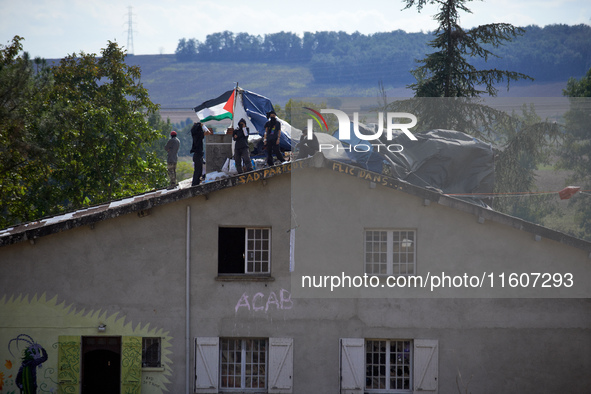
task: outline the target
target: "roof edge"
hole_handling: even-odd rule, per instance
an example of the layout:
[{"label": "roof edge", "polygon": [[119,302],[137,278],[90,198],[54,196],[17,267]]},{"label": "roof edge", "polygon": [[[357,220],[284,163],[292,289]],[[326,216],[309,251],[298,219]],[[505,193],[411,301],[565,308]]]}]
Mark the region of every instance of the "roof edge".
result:
[{"label": "roof edge", "polygon": [[420,187],[399,179],[372,172],[352,165],[325,158],[320,151],[313,156],[275,166],[206,183],[193,187],[170,190],[163,189],[63,214],[11,227],[0,231],[0,247],[29,240],[34,242],[37,238],[82,226],[95,224],[104,220],[135,212],[141,215],[142,212],[158,206],[210,193],[239,185],[260,181],[292,172],[291,170],[310,167],[325,168],[346,175],[366,180],[370,182],[422,198],[426,206],[432,202],[474,215],[479,222],[491,221],[533,234],[535,238],[541,237],[589,252],[589,258],[591,258],[591,242],[500,212],[480,206],[458,198],[444,194],[440,190]]},{"label": "roof edge", "polygon": [[513,228],[531,233],[536,241],[540,237],[548,239],[589,252],[589,258],[591,258],[591,242],[521,219],[504,213],[480,206],[465,200],[445,194],[439,190],[420,187],[399,179],[390,177],[344,163],[327,159],[323,157],[322,164],[315,163],[315,166],[321,166],[343,174],[363,179],[373,183],[404,192],[424,199],[425,206],[433,202],[476,216],[478,221],[482,223],[487,220],[509,226]]},{"label": "roof edge", "polygon": [[292,166],[305,167],[312,165],[313,159],[308,158],[271,167],[198,185],[199,186],[171,190],[163,189],[113,201],[91,207],[69,212],[38,220],[13,226],[0,231],[0,247],[27,241],[34,242],[35,239],[52,234],[87,225],[91,226],[104,220],[136,212],[140,215],[145,211],[158,206],[202,195],[207,195],[216,191],[243,184],[260,181],[291,172]]}]

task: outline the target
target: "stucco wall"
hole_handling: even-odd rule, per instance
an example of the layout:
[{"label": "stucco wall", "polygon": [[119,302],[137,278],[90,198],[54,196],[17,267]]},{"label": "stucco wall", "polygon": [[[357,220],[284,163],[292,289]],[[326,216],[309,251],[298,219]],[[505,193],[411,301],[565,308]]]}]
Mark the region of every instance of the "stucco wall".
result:
[{"label": "stucco wall", "polygon": [[[336,172],[323,169],[299,169],[292,174],[293,185],[292,204],[298,223],[296,240],[294,284],[301,284],[301,275],[339,275],[343,272],[350,275],[362,275],[364,271],[364,229],[416,229],[417,256],[416,273],[425,277],[430,274],[467,275],[485,276],[487,286],[471,288],[438,289],[434,292],[420,289],[402,289],[383,287],[371,289],[333,290],[322,288],[306,288],[300,292],[294,287],[294,294],[300,297],[474,297],[546,297],[591,297],[587,284],[591,279],[589,252],[541,237],[537,242],[533,233],[512,228],[520,222],[507,217],[508,225],[486,220],[479,224],[479,217],[435,202],[425,203],[424,199],[345,173],[337,170],[347,167],[336,164]],[[573,286],[512,288],[506,284],[509,273],[532,273],[572,273]],[[505,287],[501,287],[500,275],[505,273]],[[494,278],[492,289],[490,275]],[[322,237],[322,243],[315,242]]]},{"label": "stucco wall", "polygon": [[[571,269],[588,276],[589,261],[586,252],[546,240],[535,241],[532,234],[492,222],[479,223],[475,216],[433,203],[425,207],[423,199],[342,174],[322,168],[310,168],[262,181],[258,181],[153,208],[148,216],[128,215],[41,238],[33,244],[25,242],[0,248],[0,360],[15,359],[12,369],[0,366],[6,383],[19,362],[4,350],[15,335],[26,334],[45,347],[50,357],[44,368],[56,368],[54,344],[58,335],[97,335],[97,324],[107,320],[107,335],[138,335],[163,336],[168,344],[165,371],[144,373],[143,393],[179,392],[185,391],[185,296],[187,205],[190,209],[190,337],[286,337],[294,339],[294,393],[337,393],[339,388],[339,338],[437,339],[439,344],[439,393],[457,393],[456,379],[459,372],[473,393],[587,392],[590,388],[591,320],[589,299],[523,298],[454,297],[444,294],[433,297],[407,298],[368,292],[357,297],[346,294],[336,299],[317,289],[297,289],[291,280],[314,266],[329,274],[339,274],[345,261],[363,273],[363,230],[370,227],[417,229],[417,270],[488,271],[507,270],[519,261],[523,270]],[[272,281],[217,281],[218,226],[267,226],[272,228]],[[295,273],[289,273],[291,227],[296,228]],[[54,376],[38,373],[38,381],[51,385]],[[189,382],[193,382],[194,353],[192,348]],[[15,301],[20,293],[28,297],[25,303]],[[34,313],[26,313],[32,303]]]}]

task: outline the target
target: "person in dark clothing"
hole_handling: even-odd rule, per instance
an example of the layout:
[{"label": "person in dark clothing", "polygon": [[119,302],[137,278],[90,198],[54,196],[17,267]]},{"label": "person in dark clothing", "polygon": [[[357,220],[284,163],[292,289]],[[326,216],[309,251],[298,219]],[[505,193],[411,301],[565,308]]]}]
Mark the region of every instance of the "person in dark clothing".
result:
[{"label": "person in dark clothing", "polygon": [[263,141],[267,152],[267,164],[272,167],[274,163],[273,157],[274,153],[281,162],[286,161],[283,157],[279,148],[280,139],[281,133],[281,123],[277,120],[275,111],[270,111],[267,115],[269,121],[266,122],[265,127],[265,132]]},{"label": "person in dark clothing", "polygon": [[196,186],[200,184],[203,170],[203,151],[204,127],[200,122],[195,122],[191,129],[192,141],[192,147],[189,153],[193,153],[194,171],[192,182],[192,186]]},{"label": "person in dark clothing", "polygon": [[311,139],[307,139],[307,133],[303,133],[300,141],[297,146],[298,152],[297,159],[306,158],[313,155],[319,151],[319,143],[317,139],[315,134],[313,134]]},{"label": "person in dark clothing", "polygon": [[176,181],[176,169],[178,158],[178,153],[180,146],[180,142],[177,138],[177,134],[176,131],[171,131],[170,138],[165,146],[165,150],[167,151],[167,166],[170,183],[168,188],[170,189],[174,188],[179,185]]},{"label": "person in dark clothing", "polygon": [[236,169],[239,174],[243,172],[243,163],[246,170],[246,172],[253,171],[252,163],[250,158],[248,140],[249,133],[249,129],[246,125],[246,121],[242,118],[238,123],[238,128],[234,129],[233,134],[233,138],[235,142],[234,151],[234,157]]}]

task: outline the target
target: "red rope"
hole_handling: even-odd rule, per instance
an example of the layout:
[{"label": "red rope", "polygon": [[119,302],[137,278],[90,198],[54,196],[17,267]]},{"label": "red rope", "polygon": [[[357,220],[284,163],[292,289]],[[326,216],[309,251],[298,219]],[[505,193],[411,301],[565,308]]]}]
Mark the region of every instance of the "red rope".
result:
[{"label": "red rope", "polygon": [[497,197],[508,196],[506,197],[515,196],[540,195],[543,194],[559,194],[562,198],[567,199],[578,192],[585,194],[591,191],[591,190],[578,190],[581,188],[577,187],[570,186],[559,191],[553,191],[531,192],[516,192],[494,193],[449,193],[445,195],[452,196],[486,196]]}]

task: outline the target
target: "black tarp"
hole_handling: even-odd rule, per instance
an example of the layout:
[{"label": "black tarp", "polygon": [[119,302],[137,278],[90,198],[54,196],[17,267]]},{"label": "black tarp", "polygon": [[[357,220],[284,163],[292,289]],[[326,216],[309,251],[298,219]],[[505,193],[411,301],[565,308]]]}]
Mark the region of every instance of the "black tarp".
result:
[{"label": "black tarp", "polygon": [[[459,131],[438,129],[414,134],[418,141],[412,140],[402,132],[394,135],[392,140],[387,141],[384,136],[378,141],[369,142],[355,136],[351,131],[351,140],[337,140],[338,132],[333,136],[315,132],[315,140],[309,141],[302,140],[299,146],[303,148],[299,157],[318,150],[318,144],[325,142],[335,144],[341,142],[339,153],[323,149],[322,153],[329,159],[345,162],[374,172],[383,173],[388,170],[391,176],[421,187],[436,189],[446,194],[492,193],[494,185],[494,153],[491,145]],[[360,124],[359,129],[361,134],[373,135],[375,133],[370,127]],[[403,149],[399,152],[389,152],[386,146],[398,144]],[[378,152],[375,144],[382,144]],[[344,148],[357,146],[357,150]],[[369,149],[360,145],[370,146]]]},{"label": "black tarp", "polygon": [[419,186],[436,188],[447,194],[462,193],[492,193],[494,185],[494,153],[491,145],[459,131],[438,129],[415,134],[417,141],[411,141],[406,135],[400,134],[391,141],[401,145],[405,148],[399,153],[383,153],[391,160],[395,177],[402,179]]}]

